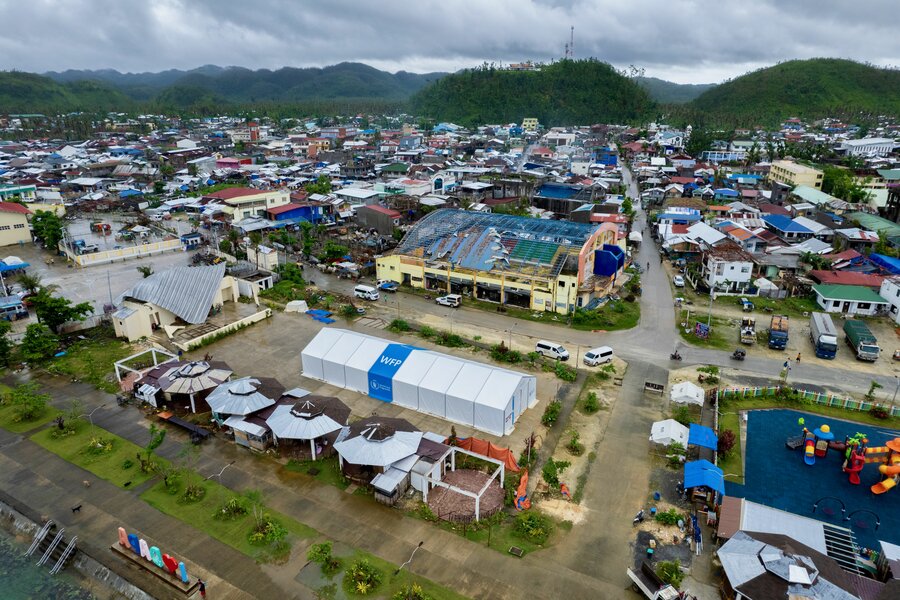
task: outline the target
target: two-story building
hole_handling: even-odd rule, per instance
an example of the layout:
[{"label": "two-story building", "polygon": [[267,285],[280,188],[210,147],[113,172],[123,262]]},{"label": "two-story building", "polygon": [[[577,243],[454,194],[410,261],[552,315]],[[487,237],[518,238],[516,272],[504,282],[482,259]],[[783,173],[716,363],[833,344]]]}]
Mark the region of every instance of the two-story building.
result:
[{"label": "two-story building", "polygon": [[290,203],[290,194],[288,189],[263,190],[241,187],[236,188],[228,188],[214,192],[204,196],[205,200],[219,202],[224,205],[223,211],[230,215],[232,222],[238,222],[248,217],[265,217],[268,210]]},{"label": "two-story building", "polygon": [[718,293],[743,293],[750,287],[753,275],[754,261],[752,256],[735,243],[726,241],[718,245],[704,250],[702,260],[702,269],[701,278],[706,285]]}]

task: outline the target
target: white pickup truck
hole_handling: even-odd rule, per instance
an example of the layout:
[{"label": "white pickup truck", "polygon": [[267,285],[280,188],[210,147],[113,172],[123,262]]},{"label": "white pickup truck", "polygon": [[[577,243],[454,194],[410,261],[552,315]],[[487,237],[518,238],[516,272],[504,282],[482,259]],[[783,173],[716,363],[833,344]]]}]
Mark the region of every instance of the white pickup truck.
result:
[{"label": "white pickup truck", "polygon": [[644,596],[650,600],[678,600],[680,595],[676,588],[669,584],[664,583],[655,572],[652,566],[644,560],[640,570],[636,572],[631,569],[627,569],[627,573],[632,582],[632,586],[635,590],[644,594]]}]

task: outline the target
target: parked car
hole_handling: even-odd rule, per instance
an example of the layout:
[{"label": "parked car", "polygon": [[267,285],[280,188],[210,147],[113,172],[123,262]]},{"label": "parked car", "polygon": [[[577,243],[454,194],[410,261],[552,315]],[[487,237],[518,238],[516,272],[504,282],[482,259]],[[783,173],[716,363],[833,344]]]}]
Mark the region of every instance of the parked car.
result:
[{"label": "parked car", "polygon": [[391,293],[396,292],[399,287],[398,283],[388,280],[379,280],[376,285],[378,290]]},{"label": "parked car", "polygon": [[673,279],[673,284],[674,282],[675,287],[685,287],[685,281],[683,276],[679,275],[675,275]]},{"label": "parked car", "polygon": [[535,351],[545,357],[565,361],[569,359],[569,352],[560,344],[554,342],[543,340],[536,342]]},{"label": "parked car", "polygon": [[585,353],[583,359],[583,363],[588,366],[597,366],[604,363],[611,362],[614,356],[613,349],[607,346],[603,346],[594,348]]},{"label": "parked car", "polygon": [[458,294],[449,294],[437,298],[436,303],[443,306],[453,307],[455,308],[460,306],[461,302],[461,296]]}]

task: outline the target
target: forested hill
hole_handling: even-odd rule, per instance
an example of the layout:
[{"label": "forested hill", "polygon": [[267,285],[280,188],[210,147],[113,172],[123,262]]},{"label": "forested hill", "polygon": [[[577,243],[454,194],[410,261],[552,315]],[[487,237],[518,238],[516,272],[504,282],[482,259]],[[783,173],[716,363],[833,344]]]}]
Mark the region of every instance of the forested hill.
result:
[{"label": "forested hill", "polygon": [[0,113],[27,113],[40,112],[53,114],[76,111],[92,111],[129,110],[134,104],[131,99],[107,84],[94,81],[77,81],[66,83],[60,83],[46,77],[30,73],[11,71],[0,71]]},{"label": "forested hill", "polygon": [[655,107],[645,90],[606,63],[592,60],[565,60],[543,66],[540,71],[508,71],[487,66],[448,75],[428,85],[412,97],[410,110],[415,114],[470,126],[478,124],[520,122],[525,117],[536,117],[545,126],[600,123],[621,123],[635,120],[647,114]]},{"label": "forested hill", "polygon": [[862,117],[884,114],[900,115],[900,70],[879,68],[844,59],[810,59],[789,61],[755,71],[716,86],[700,95],[688,105],[700,117],[711,123],[725,123],[736,125],[772,124],[792,116],[810,119],[827,116]]},{"label": "forested hill", "polygon": [[715,84],[680,84],[653,77],[640,76],[634,79],[641,87],[645,89],[653,100],[660,103],[684,103],[689,102],[697,97],[704,92],[715,86]]},{"label": "forested hill", "polygon": [[312,100],[355,98],[387,100],[404,100],[428,83],[444,75],[440,73],[415,74],[401,71],[394,74],[376,69],[364,64],[346,62],[322,68],[298,68],[286,67],[275,70],[262,69],[254,70],[238,67],[221,67],[209,65],[188,71],[169,70],[156,73],[122,73],[112,70],[49,72],[48,76],[60,82],[87,80],[99,80],[111,85],[137,100],[152,100],[164,95],[171,99],[172,90],[192,90],[192,95],[207,95],[232,103],[275,102],[300,102]]}]

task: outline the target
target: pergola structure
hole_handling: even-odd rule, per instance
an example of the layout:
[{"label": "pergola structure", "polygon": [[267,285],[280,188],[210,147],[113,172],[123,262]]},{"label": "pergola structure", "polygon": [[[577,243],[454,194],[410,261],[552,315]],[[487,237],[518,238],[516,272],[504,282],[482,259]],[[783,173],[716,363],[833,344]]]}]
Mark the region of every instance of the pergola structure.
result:
[{"label": "pergola structure", "polygon": [[476,521],[480,520],[481,508],[481,498],[499,475],[499,484],[502,489],[505,475],[505,462],[455,446],[451,446],[450,456],[451,460],[451,471],[456,471],[456,453],[462,453],[497,465],[497,467],[479,491],[474,492],[460,488],[456,486],[434,478],[429,474],[423,475],[426,483],[423,489],[423,501],[427,503],[429,490],[432,486],[446,489],[450,491],[473,499],[475,504],[475,517]]},{"label": "pergola structure", "polygon": [[[164,349],[155,347],[152,347],[148,349],[132,355],[115,362],[114,365],[117,381],[121,383],[123,377],[121,372],[142,374],[143,370],[130,367],[125,364],[137,358],[150,354],[152,358],[154,367],[173,361],[178,360],[178,356]],[[158,354],[166,358],[160,361]]]}]

